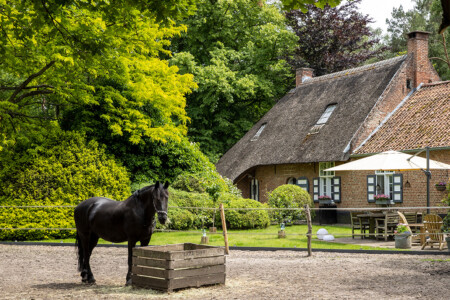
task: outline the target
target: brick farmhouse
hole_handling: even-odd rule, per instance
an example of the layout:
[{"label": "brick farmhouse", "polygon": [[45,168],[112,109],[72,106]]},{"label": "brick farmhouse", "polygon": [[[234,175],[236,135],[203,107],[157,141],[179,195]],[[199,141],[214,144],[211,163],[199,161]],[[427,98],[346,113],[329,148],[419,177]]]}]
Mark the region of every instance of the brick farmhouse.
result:
[{"label": "brick farmhouse", "polygon": [[[225,153],[216,166],[220,174],[233,180],[245,197],[267,202],[267,194],[278,186],[289,183],[299,185],[309,192],[317,207],[319,195],[329,195],[339,208],[355,208],[376,207],[368,187],[368,180],[376,183],[376,193],[392,195],[394,190],[400,190],[400,196],[395,203],[395,207],[426,207],[426,175],[421,171],[398,171],[394,172],[354,171],[326,172],[327,168],[366,156],[385,151],[394,150],[413,154],[426,147],[430,147],[430,158],[450,165],[450,81],[442,82],[428,58],[428,32],[415,31],[408,34],[408,51],[406,55],[351,69],[318,77],[313,77],[313,69],[297,69],[296,87],[290,91],[230,149]],[[435,190],[434,184],[441,181],[449,182],[449,170],[432,170],[430,204],[438,206],[447,192]],[[338,222],[346,222],[348,214],[339,213]]]}]

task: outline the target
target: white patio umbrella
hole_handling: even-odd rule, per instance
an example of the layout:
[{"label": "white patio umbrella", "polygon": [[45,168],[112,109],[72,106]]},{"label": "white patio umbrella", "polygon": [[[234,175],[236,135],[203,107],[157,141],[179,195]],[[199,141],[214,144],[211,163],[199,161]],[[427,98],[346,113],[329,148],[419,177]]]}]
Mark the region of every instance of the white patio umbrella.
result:
[{"label": "white patio umbrella", "polygon": [[[364,170],[387,171],[417,170],[421,170],[427,175],[427,207],[430,207],[430,184],[431,174],[430,169],[450,169],[450,165],[429,159],[429,147],[426,147],[426,159],[413,155],[406,154],[391,150],[360,159],[324,170],[327,171],[349,171]],[[427,210],[429,214],[429,209],[427,209]]]},{"label": "white patio umbrella", "polygon": [[[324,170],[327,171],[340,171],[365,170],[386,171],[419,170],[427,170],[427,159],[391,150],[353,161],[331,168]],[[429,169],[450,169],[450,165],[429,159]]]}]

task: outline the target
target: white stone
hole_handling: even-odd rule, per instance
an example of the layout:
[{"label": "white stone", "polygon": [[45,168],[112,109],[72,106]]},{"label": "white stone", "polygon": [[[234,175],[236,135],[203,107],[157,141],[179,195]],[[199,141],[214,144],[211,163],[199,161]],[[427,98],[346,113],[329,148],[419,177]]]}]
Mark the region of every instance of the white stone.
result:
[{"label": "white stone", "polygon": [[325,235],[323,238],[324,241],[333,241],[334,240],[334,236],[332,235]]},{"label": "white stone", "polygon": [[323,237],[328,234],[328,231],[324,228],[322,228],[318,230],[316,234],[318,239],[321,240],[323,240]]}]

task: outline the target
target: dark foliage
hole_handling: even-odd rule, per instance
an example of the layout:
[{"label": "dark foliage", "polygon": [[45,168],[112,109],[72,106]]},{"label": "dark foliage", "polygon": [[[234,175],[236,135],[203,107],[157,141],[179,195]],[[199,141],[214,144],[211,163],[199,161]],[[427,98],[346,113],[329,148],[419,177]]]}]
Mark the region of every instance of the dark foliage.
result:
[{"label": "dark foliage", "polygon": [[327,5],[323,10],[312,5],[308,6],[308,12],[304,13],[299,10],[293,10],[286,13],[288,19],[292,28],[300,39],[296,51],[295,60],[291,63],[294,68],[303,67],[313,68],[315,76],[323,75],[329,73],[335,72],[354,67],[373,57],[382,53],[387,47],[374,47],[378,44],[379,40],[373,36],[368,24],[372,22],[368,15],[364,16],[358,12],[357,8],[361,0],[356,0],[333,8]]}]

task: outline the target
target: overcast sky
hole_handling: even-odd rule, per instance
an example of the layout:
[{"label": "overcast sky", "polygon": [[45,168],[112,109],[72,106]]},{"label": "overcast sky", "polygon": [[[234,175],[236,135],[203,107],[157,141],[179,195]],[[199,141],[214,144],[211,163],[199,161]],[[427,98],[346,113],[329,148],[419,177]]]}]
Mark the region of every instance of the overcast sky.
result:
[{"label": "overcast sky", "polygon": [[363,14],[367,14],[376,22],[370,24],[371,27],[376,28],[381,28],[385,34],[386,32],[387,28],[386,21],[385,23],[386,18],[390,18],[393,7],[398,7],[402,5],[405,11],[413,8],[414,4],[412,0],[362,0],[360,6],[360,10]]}]

